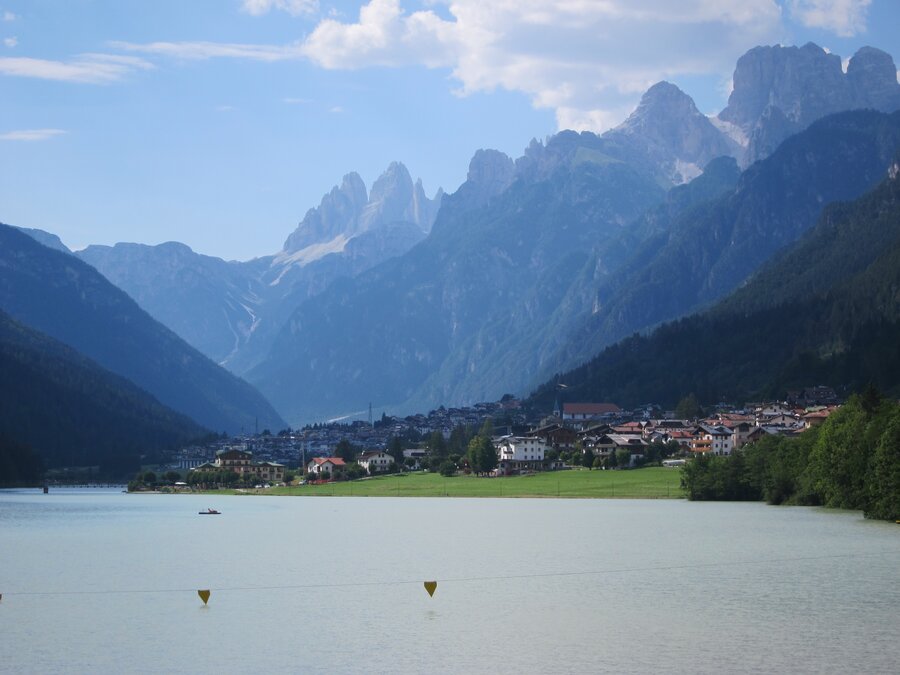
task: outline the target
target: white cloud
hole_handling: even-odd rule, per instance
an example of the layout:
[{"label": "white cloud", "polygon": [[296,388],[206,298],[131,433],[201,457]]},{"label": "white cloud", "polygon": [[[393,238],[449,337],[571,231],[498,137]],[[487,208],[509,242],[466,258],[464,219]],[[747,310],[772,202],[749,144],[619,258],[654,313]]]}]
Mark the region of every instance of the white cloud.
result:
[{"label": "white cloud", "polygon": [[19,40],[14,36],[12,37],[4,38],[3,41],[4,45],[9,48],[13,48],[17,46]]},{"label": "white cloud", "polygon": [[1,19],[5,22],[12,22],[16,20],[16,15],[10,11],[4,11]]},{"label": "white cloud", "polygon": [[788,7],[793,18],[808,27],[823,29],[833,32],[842,37],[852,37],[866,30],[867,12],[872,0],[789,0]]},{"label": "white cloud", "polygon": [[659,80],[691,75],[730,73],[737,57],[754,45],[772,40],[781,30],[781,10],[775,0],[684,0],[675,4],[669,0],[563,0],[551,3],[541,0],[448,0],[449,20],[428,9],[405,13],[398,0],[369,0],[354,23],[324,18],[302,44],[302,53],[323,68],[353,69],[371,66],[422,65],[433,68],[448,67],[459,84],[460,95],[502,89],[526,93],[536,107],[554,109],[559,127],[601,130],[617,123],[635,104],[641,92]]},{"label": "white cloud", "polygon": [[40,141],[47,140],[60,135],[67,133],[65,130],[57,129],[34,129],[32,130],[22,130],[12,131],[0,134],[0,141]]},{"label": "white cloud", "polygon": [[242,10],[247,13],[256,16],[263,15],[274,9],[284,11],[293,16],[307,15],[317,13],[319,6],[318,0],[242,0]]},{"label": "white cloud", "polygon": [[140,58],[128,56],[103,54],[82,54],[69,61],[61,61],[19,57],[20,58],[0,57],[0,74],[5,75],[79,83],[106,84],[121,80],[136,70],[144,70],[153,68],[152,64]]},{"label": "white cloud", "polygon": [[[560,128],[603,130],[618,123],[635,106],[641,93],[656,81],[708,75],[727,82],[738,57],[754,45],[776,43],[786,28],[782,7],[794,20],[843,35],[864,29],[869,0],[603,0],[422,0],[423,9],[406,11],[399,0],[368,0],[353,19],[329,11],[303,40],[283,45],[199,42],[112,43],[115,48],[136,53],[186,59],[232,58],[268,62],[303,59],[327,69],[418,66],[447,69],[457,84],[455,91],[461,96],[500,89],[526,94],[536,108],[553,110]],[[276,9],[296,13],[315,4],[306,0],[243,0],[243,11],[259,15]]]},{"label": "white cloud", "polygon": [[349,24],[330,18],[322,20],[304,42],[302,52],[312,60],[325,68],[354,68],[370,66],[389,66],[420,64],[430,67],[452,66],[463,46],[458,22],[444,21],[432,11],[417,11],[405,16],[397,0],[373,0],[361,7],[358,23]]},{"label": "white cloud", "polygon": [[213,58],[235,58],[270,62],[303,58],[303,53],[299,45],[278,46],[231,43],[199,42],[158,42],[143,44],[116,41],[109,43],[111,47],[133,52],[166,56],[183,59],[202,60]]},{"label": "white cloud", "polygon": [[344,112],[344,109],[340,106],[334,106],[330,108],[329,112],[333,113],[334,114],[340,114]]}]

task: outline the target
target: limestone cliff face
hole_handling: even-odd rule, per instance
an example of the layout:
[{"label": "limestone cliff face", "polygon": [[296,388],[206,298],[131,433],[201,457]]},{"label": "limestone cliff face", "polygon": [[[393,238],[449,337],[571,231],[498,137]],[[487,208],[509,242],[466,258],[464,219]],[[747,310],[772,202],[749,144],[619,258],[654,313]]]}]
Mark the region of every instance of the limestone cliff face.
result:
[{"label": "limestone cliff face", "polygon": [[309,210],[294,232],[287,239],[283,249],[285,253],[294,253],[307,247],[326,243],[341,237],[348,239],[378,227],[399,222],[413,223],[424,232],[428,232],[437,214],[443,194],[440,189],[433,199],[427,198],[420,181],[414,184],[407,168],[401,162],[393,162],[373,184],[371,193],[367,193],[366,187],[360,176],[355,172],[347,174],[343,179],[341,186],[335,186],[322,200],[318,207]]},{"label": "limestone cliff face", "polygon": [[318,208],[310,209],[296,229],[286,240],[283,249],[287,252],[297,251],[316,243],[330,240],[342,233],[352,232],[357,229],[359,217],[368,202],[368,194],[364,183],[358,173],[352,172],[344,176],[341,186],[335,186],[328,194],[323,197]]},{"label": "limestone cliff face", "polygon": [[874,109],[886,112],[900,109],[900,84],[897,80],[897,69],[891,56],[883,51],[870,47],[861,47],[849,62],[847,70],[847,79],[855,99]]},{"label": "limestone cliff face", "polygon": [[718,116],[720,121],[734,125],[749,140],[742,158],[745,165],[768,156],[787,137],[804,129],[813,122],[827,115],[851,109],[870,108],[889,113],[900,107],[900,86],[892,56],[871,47],[861,48],[850,60],[847,73],[843,72],[840,56],[827,52],[811,42],[801,47],[766,46],[753,48],[739,59],[733,77],[734,88],[727,106]]},{"label": "limestone cliff face", "polygon": [[735,156],[740,150],[738,144],[714,126],[712,122],[698,110],[693,100],[676,86],[667,82],[660,82],[651,87],[643,96],[638,107],[623,124],[606,134],[606,138],[620,137],[622,141],[634,146],[635,151],[645,155],[644,160],[661,168],[675,185],[687,182],[701,173],[704,166],[714,158],[726,155]]}]

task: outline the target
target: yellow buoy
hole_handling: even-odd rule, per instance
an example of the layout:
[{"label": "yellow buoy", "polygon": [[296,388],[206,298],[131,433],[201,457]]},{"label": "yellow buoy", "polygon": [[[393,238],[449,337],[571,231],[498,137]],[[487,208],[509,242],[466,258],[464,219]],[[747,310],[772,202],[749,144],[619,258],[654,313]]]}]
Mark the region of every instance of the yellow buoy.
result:
[{"label": "yellow buoy", "polygon": [[206,590],[197,590],[198,595],[206,606],[210,595],[210,590],[206,589]]},{"label": "yellow buoy", "polygon": [[424,586],[429,595],[429,596],[433,597],[435,591],[437,586],[437,581],[425,581]]}]

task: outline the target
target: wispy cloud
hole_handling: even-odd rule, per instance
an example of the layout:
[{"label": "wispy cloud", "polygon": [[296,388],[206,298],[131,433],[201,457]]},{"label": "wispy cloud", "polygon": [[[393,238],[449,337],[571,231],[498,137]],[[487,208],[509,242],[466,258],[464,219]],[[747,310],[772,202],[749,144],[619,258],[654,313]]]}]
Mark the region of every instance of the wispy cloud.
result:
[{"label": "wispy cloud", "polygon": [[51,60],[21,57],[0,57],[0,74],[4,75],[79,83],[106,84],[119,81],[137,70],[153,69],[153,65],[144,59],[128,56],[90,53],[80,55],[68,61]]},{"label": "wispy cloud", "polygon": [[20,130],[12,131],[0,134],[0,141],[41,141],[50,139],[68,133],[64,130],[58,129],[34,129],[30,130]]},{"label": "wispy cloud", "polygon": [[340,106],[332,106],[328,111],[334,114],[341,114],[344,112],[344,108]]},{"label": "wispy cloud", "polygon": [[170,42],[136,43],[117,41],[109,43],[111,48],[150,55],[157,55],[190,60],[204,60],[214,58],[231,58],[264,61],[269,62],[303,58],[302,47],[298,44],[280,46],[231,43],[197,42]]},{"label": "wispy cloud", "polygon": [[229,112],[235,110],[233,106],[225,104],[221,105],[216,106],[215,110],[219,112]]},{"label": "wispy cloud", "polygon": [[319,4],[318,0],[243,0],[242,5],[242,10],[247,13],[256,16],[265,14],[272,10],[278,10],[286,12],[293,16],[309,15],[317,12],[319,8]]},{"label": "wispy cloud", "polygon": [[866,30],[868,8],[872,0],[789,0],[788,7],[793,18],[807,27],[824,29],[833,32],[842,37],[852,37]]},{"label": "wispy cloud", "polygon": [[15,48],[18,43],[18,39],[14,36],[12,37],[4,38],[3,41],[4,45],[9,48]]},{"label": "wispy cloud", "polygon": [[12,22],[18,19],[16,15],[10,11],[4,11],[2,15],[2,20],[5,22]]},{"label": "wispy cloud", "polygon": [[281,100],[285,103],[292,105],[305,105],[313,102],[311,99],[294,97],[286,97]]}]

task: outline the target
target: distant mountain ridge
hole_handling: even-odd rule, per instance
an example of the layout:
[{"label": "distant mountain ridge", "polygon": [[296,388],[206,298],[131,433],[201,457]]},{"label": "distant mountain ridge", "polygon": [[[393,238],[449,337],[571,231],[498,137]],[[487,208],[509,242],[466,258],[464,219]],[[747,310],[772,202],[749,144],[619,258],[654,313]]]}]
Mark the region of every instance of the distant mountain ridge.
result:
[{"label": "distant mountain ridge", "polygon": [[123,475],[139,469],[141,456],[156,457],[209,432],[187,417],[167,408],[131,382],[106,370],[69,347],[18,322],[0,310],[0,435],[34,447],[49,467],[99,465],[105,475]]},{"label": "distant mountain ridge", "polygon": [[261,360],[287,316],[301,301],[322,291],[336,279],[354,275],[386,259],[401,254],[425,237],[433,223],[444,194],[440,188],[432,200],[426,196],[420,180],[414,184],[405,165],[394,161],[374,183],[370,194],[358,174],[350,173],[322,199],[318,208],[311,208],[277,254],[244,262],[230,262],[196,253],[182,243],[170,242],[156,246],[123,243],[112,246],[91,246],[75,253],[136,299],[144,309],[212,359],[240,375]]},{"label": "distant mountain ridge", "polygon": [[800,47],[769,46],[753,48],[739,59],[733,77],[733,89],[726,108],[717,115],[717,120],[730,126],[737,138],[746,139],[744,161],[746,165],[770,155],[781,142],[824,116],[851,109],[871,109],[890,113],[900,108],[900,84],[897,80],[897,70],[891,55],[871,47],[862,47],[849,60],[846,75],[843,71],[840,56],[826,51],[812,42]]},{"label": "distant mountain ridge", "polygon": [[67,345],[109,370],[128,379],[154,396],[162,403],[190,417],[205,428],[232,433],[254,429],[257,423],[270,428],[283,428],[285,422],[253,387],[216,365],[148,315],[129,297],[89,265],[71,255],[45,247],[27,235],[9,226],[0,225],[0,308],[18,321]]},{"label": "distant mountain ridge", "polygon": [[565,395],[569,400],[611,400],[627,407],[652,401],[671,407],[683,396],[693,392],[704,402],[732,401],[739,404],[751,398],[784,396],[787,389],[826,383],[844,392],[859,391],[871,383],[890,395],[900,394],[900,227],[900,163],[893,162],[884,181],[871,192],[851,202],[836,203],[826,208],[818,223],[796,243],[764,265],[747,284],[705,312],[661,326],[649,336],[633,336],[608,348],[584,365],[554,377],[536,390],[529,401],[545,408],[558,397],[558,383],[566,384]]},{"label": "distant mountain ridge", "polygon": [[716,118],[702,115],[689,96],[667,81],[652,86],[626,121],[601,136],[564,130],[543,142],[533,141],[517,160],[491,149],[475,152],[466,180],[454,194],[429,200],[402,165],[394,162],[368,193],[358,175],[350,173],[304,217],[279,254],[243,263],[213,262],[190,252],[167,276],[140,271],[153,265],[165,269],[174,253],[161,246],[143,251],[144,260],[125,271],[125,249],[115,254],[83,253],[152,312],[235,372],[247,375],[294,423],[362,409],[370,402],[402,411],[488,399],[536,385],[555,371],[577,365],[617,339],[710,304],[738,286],[780,247],[789,244],[809,228],[828,201],[854,198],[873,185],[895,148],[895,123],[876,112],[832,116],[855,107],[890,112],[900,106],[900,90],[892,57],[869,46],[856,51],[843,72],[840,58],[811,43],[801,47],[754,47],[738,61],[728,105]]},{"label": "distant mountain ridge", "polygon": [[[583,344],[591,344],[598,350],[626,336],[696,310],[720,298],[738,286],[777,250],[793,241],[814,224],[826,203],[856,198],[872,187],[885,173],[900,145],[900,112],[888,115],[871,111],[856,111],[827,117],[784,143],[773,155],[749,168],[741,177],[733,192],[675,219],[668,231],[641,243],[624,273],[597,284],[594,308],[560,354],[548,364],[554,370],[568,370],[584,360]],[[544,380],[551,373],[544,369]]]}]

